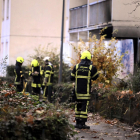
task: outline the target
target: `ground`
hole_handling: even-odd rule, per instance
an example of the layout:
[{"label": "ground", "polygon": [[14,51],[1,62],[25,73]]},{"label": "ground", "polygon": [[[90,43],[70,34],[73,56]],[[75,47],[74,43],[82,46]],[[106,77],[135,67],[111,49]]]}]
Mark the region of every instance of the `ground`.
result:
[{"label": "ground", "polygon": [[[93,140],[91,139],[100,140],[140,140],[140,133],[135,130],[134,129],[133,127],[128,125],[129,124],[121,123],[119,120],[115,119],[111,120],[107,120],[102,117],[98,114],[94,114],[94,115],[91,113],[88,114],[88,120],[86,124],[90,126],[90,130],[78,129],[73,130],[75,131],[79,134],[76,134],[74,138],[71,140]],[[74,116],[75,118],[74,112],[75,111],[71,110],[70,111],[71,116],[69,122],[74,125],[75,123],[75,121]]]}]

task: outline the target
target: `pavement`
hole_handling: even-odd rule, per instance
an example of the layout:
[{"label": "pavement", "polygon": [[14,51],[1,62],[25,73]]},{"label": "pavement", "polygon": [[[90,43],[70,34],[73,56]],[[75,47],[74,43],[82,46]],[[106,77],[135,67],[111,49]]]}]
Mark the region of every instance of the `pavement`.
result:
[{"label": "pavement", "polygon": [[[85,129],[75,129],[74,131],[78,133],[70,140],[140,140],[140,132],[137,132],[133,127],[128,125],[129,124],[122,123],[118,120],[117,119],[111,120],[107,120],[103,118],[98,114],[94,114],[94,115],[91,113],[88,114],[88,120],[86,124],[86,125],[90,126],[90,128],[89,130]],[[73,110],[73,114],[72,116],[71,114],[70,123],[74,125],[75,125],[75,118],[74,112]],[[72,112],[70,113],[72,114]]]}]

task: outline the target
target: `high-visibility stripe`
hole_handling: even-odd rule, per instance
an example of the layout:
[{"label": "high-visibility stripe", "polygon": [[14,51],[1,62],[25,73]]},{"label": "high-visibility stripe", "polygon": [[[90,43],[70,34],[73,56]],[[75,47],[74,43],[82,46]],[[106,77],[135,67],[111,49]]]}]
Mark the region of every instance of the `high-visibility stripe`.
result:
[{"label": "high-visibility stripe", "polygon": [[[17,83],[17,74],[15,69],[14,68],[15,75],[16,75],[14,83],[16,85],[20,85],[21,83],[21,81],[18,81]],[[22,71],[21,70],[21,72],[22,72]]]},{"label": "high-visibility stripe", "polygon": [[76,78],[81,78],[90,79],[92,77],[88,76],[76,76]]},{"label": "high-visibility stripe", "polygon": [[75,74],[71,73],[71,76],[75,77]]},{"label": "high-visibility stripe", "polygon": [[22,83],[20,82],[14,82],[15,85],[20,85]]},{"label": "high-visibility stripe", "polygon": [[52,85],[52,83],[47,83],[47,87],[48,86]]},{"label": "high-visibility stripe", "polygon": [[77,103],[75,106],[75,117],[80,118],[87,118],[88,109],[89,101],[87,101],[86,110],[84,111],[77,111]]},{"label": "high-visibility stripe", "polygon": [[92,77],[93,78],[100,72],[96,72]]},{"label": "high-visibility stripe", "polygon": [[90,99],[90,95],[89,97],[81,97],[77,96],[77,99],[88,99],[86,100]]},{"label": "high-visibility stripe", "polygon": [[17,79],[17,74],[15,68],[14,71],[16,76],[15,79],[15,83]]},{"label": "high-visibility stripe", "polygon": [[45,77],[47,77],[51,74],[45,74]]},{"label": "high-visibility stripe", "polygon": [[52,72],[48,70],[46,71],[45,72],[45,73],[49,73]]},{"label": "high-visibility stripe", "polygon": [[87,118],[87,116],[81,115],[80,114],[80,118]]},{"label": "high-visibility stripe", "polygon": [[36,88],[37,87],[41,87],[41,84],[38,84],[32,83],[31,86]]},{"label": "high-visibility stripe", "polygon": [[87,114],[87,110],[86,112],[82,111],[77,111],[74,113],[79,114]]},{"label": "high-visibility stripe", "polygon": [[29,72],[29,76],[30,76],[32,72],[30,70]]},{"label": "high-visibility stripe", "polygon": [[77,110],[77,103],[75,106],[75,113]]},{"label": "high-visibility stripe", "polygon": [[43,75],[43,71],[41,65],[40,68],[40,75]]},{"label": "high-visibility stripe", "polygon": [[52,70],[52,66],[51,65],[47,65],[51,67]]},{"label": "high-visibility stripe", "polygon": [[[91,95],[90,94],[90,90],[89,92],[90,88],[89,90],[90,79],[92,78],[88,79],[86,80],[88,80],[87,85],[87,96]],[[91,73],[92,65],[89,66],[88,77],[90,77]]]},{"label": "high-visibility stripe", "polygon": [[87,68],[89,67],[80,66],[80,68]]},{"label": "high-visibility stripe", "polygon": [[34,67],[32,67],[32,73],[34,73]]},{"label": "high-visibility stripe", "polygon": [[78,95],[76,96],[92,96],[90,94],[86,95],[88,94],[81,94],[77,93]]}]

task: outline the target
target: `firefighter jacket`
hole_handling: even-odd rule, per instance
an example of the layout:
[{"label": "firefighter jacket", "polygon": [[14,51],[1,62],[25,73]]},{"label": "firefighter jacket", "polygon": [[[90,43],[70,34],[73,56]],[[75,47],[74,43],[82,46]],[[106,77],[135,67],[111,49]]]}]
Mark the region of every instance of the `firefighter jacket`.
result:
[{"label": "firefighter jacket", "polygon": [[21,63],[17,62],[16,61],[16,65],[14,71],[16,78],[15,76],[15,80],[14,84],[17,85],[23,85],[23,81],[24,77],[21,66]]},{"label": "firefighter jacket", "polygon": [[91,80],[96,80],[98,77],[98,73],[96,67],[95,68],[92,64],[91,66],[91,61],[87,60],[81,60],[81,62],[79,64],[75,65],[75,66],[71,74],[71,80],[74,81],[75,79],[75,90],[76,98],[79,100],[89,100],[90,98],[91,84]]},{"label": "firefighter jacket", "polygon": [[[32,67],[31,71],[29,71],[29,76],[32,76],[33,81],[32,82],[31,86],[35,88],[40,87],[41,87],[42,81],[42,79],[43,71],[41,66],[36,66],[38,67]],[[39,73],[35,75],[31,74],[35,72],[35,71]]]},{"label": "firefighter jacket", "polygon": [[44,80],[45,82],[45,78],[47,78],[47,85],[44,84],[46,83],[43,82],[42,86],[43,84],[43,86],[48,86],[52,85],[53,81],[54,72],[53,65],[46,65],[44,68]]}]

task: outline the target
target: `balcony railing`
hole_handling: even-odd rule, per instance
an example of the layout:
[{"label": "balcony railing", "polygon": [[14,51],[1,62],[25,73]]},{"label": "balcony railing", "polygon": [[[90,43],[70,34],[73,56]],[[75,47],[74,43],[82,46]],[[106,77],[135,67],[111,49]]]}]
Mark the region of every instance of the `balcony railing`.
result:
[{"label": "balcony railing", "polygon": [[75,29],[87,27],[87,5],[82,5],[84,6],[80,6],[75,8],[70,9],[70,30],[73,29]]},{"label": "balcony railing", "polygon": [[111,12],[112,4],[112,0],[103,0],[99,2],[95,2],[91,4],[90,5],[90,15],[89,24],[92,25],[96,25],[109,22],[111,21]]}]

